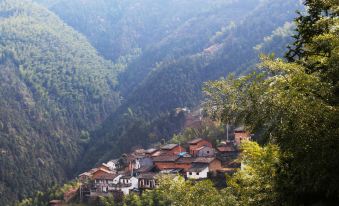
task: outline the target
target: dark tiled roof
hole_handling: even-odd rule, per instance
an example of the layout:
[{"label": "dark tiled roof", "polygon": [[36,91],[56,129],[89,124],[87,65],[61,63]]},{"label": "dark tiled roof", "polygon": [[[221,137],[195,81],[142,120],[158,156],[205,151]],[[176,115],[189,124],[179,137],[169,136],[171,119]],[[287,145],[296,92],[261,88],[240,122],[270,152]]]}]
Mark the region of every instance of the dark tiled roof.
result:
[{"label": "dark tiled roof", "polygon": [[192,162],[197,163],[210,163],[216,159],[215,157],[198,157]]},{"label": "dark tiled roof", "polygon": [[190,144],[195,144],[203,140],[202,138],[197,138],[192,140],[191,140],[186,143]]},{"label": "dark tiled roof", "polygon": [[144,174],[140,174],[138,177],[138,179],[155,179],[155,178],[157,174],[155,173],[142,173]]},{"label": "dark tiled roof", "polygon": [[168,144],[163,146],[162,145],[161,149],[166,150],[170,150],[178,146],[178,144]]},{"label": "dark tiled roof", "polygon": [[196,163],[194,164],[193,164],[191,168],[187,171],[189,172],[200,172],[207,168],[209,166],[206,164]]},{"label": "dark tiled roof", "polygon": [[129,175],[124,175],[126,176],[122,176],[119,178],[124,179],[131,179],[131,176]]},{"label": "dark tiled roof", "polygon": [[147,165],[140,167],[140,168],[135,170],[136,172],[140,172],[143,173],[152,171],[154,167],[153,165]]},{"label": "dark tiled roof", "polygon": [[187,163],[191,163],[197,158],[191,157],[181,157],[183,158],[178,158],[180,159],[176,160],[176,163],[182,163],[183,164]]},{"label": "dark tiled roof", "polygon": [[164,155],[165,156],[159,156],[153,157],[153,161],[156,162],[172,162],[176,161],[179,157],[176,155],[172,155],[168,156]]}]

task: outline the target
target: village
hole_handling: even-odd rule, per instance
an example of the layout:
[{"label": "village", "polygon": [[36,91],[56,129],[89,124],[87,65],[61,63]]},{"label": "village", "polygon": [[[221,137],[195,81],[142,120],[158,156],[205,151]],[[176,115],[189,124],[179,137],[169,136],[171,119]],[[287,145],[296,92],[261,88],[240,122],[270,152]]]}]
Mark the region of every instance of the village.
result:
[{"label": "village", "polygon": [[[201,138],[197,138],[181,144],[170,144],[162,145],[156,148],[151,148],[145,149],[139,148],[128,154],[124,154],[121,159],[113,159],[97,167],[78,175],[79,188],[69,191],[64,194],[64,202],[68,202],[77,197],[82,201],[94,200],[101,196],[107,196],[112,195],[118,199],[126,195],[133,193],[140,194],[146,190],[151,190],[157,187],[159,177],[164,174],[171,175],[179,175],[183,177],[187,180],[197,181],[205,179],[211,179],[219,177],[225,178],[225,174],[231,174],[241,167],[241,163],[236,160],[240,153],[240,145],[243,140],[251,140],[251,135],[241,127],[234,130],[234,139],[226,141],[221,141],[218,145],[214,145],[206,139]],[[52,202],[49,205],[57,205]]]}]

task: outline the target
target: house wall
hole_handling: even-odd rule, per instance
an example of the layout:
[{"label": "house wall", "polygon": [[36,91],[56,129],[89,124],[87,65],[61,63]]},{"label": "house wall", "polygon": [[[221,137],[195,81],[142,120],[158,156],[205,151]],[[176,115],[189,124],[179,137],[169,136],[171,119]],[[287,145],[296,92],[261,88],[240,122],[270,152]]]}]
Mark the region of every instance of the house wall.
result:
[{"label": "house wall", "polygon": [[119,175],[113,179],[113,184],[118,184],[120,180],[120,179],[122,176],[123,175]]},{"label": "house wall", "polygon": [[177,146],[171,150],[163,150],[161,151],[167,155],[176,155],[182,152],[184,152],[187,150],[181,146]]},{"label": "house wall", "polygon": [[212,145],[209,141],[205,140],[203,140],[195,144],[192,144],[189,146],[190,154],[195,155],[197,154],[194,154],[194,150],[203,146],[212,147]]},{"label": "house wall", "polygon": [[191,168],[191,164],[189,163],[175,163],[175,165],[174,169],[184,169],[184,171],[186,171]]},{"label": "house wall", "polygon": [[213,160],[209,165],[209,171],[214,172],[215,172],[220,169],[222,168],[221,163],[221,161],[217,159]]},{"label": "house wall", "polygon": [[145,158],[140,159],[140,165],[141,167],[146,166],[152,166],[153,164],[152,158],[148,157],[143,157]]},{"label": "house wall", "polygon": [[209,170],[207,166],[204,170],[198,173],[199,172],[188,172],[186,173],[188,178],[191,179],[200,179],[207,178],[208,176],[208,174]]},{"label": "house wall", "polygon": [[175,162],[156,162],[154,163],[157,168],[161,170],[166,169],[170,169],[175,168]]},{"label": "house wall", "polygon": [[240,145],[242,141],[246,140],[250,140],[251,138],[250,133],[248,132],[236,132],[234,133],[235,137],[235,141],[237,145]]},{"label": "house wall", "polygon": [[131,186],[129,187],[125,187],[121,188],[121,191],[125,194],[123,195],[127,195],[131,192],[129,191],[135,188],[138,188],[138,179],[134,177],[130,177],[132,178],[128,179],[128,183],[131,183]]},{"label": "house wall", "polygon": [[107,164],[110,170],[115,170],[116,168],[116,164],[114,162],[110,161],[107,163]]},{"label": "house wall", "polygon": [[206,147],[198,151],[197,156],[200,157],[210,157],[215,155],[215,150],[213,148],[209,147]]},{"label": "house wall", "polygon": [[156,181],[153,179],[139,179],[138,182],[138,187],[144,189],[152,189],[156,187]]}]

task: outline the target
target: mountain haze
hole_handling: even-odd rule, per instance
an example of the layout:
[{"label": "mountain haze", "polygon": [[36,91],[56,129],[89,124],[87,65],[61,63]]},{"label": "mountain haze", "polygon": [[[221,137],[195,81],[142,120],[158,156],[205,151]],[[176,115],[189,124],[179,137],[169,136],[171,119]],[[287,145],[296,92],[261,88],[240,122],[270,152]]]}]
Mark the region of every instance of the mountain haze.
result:
[{"label": "mountain haze", "polygon": [[0,205],[10,205],[14,202],[53,185],[65,182],[84,170],[109,159],[118,157],[135,146],[148,146],[170,138],[183,129],[184,115],[174,113],[176,107],[199,107],[203,98],[201,90],[204,82],[224,77],[229,73],[244,74],[257,63],[260,52],[270,53],[275,52],[277,56],[283,56],[283,50],[290,41],[294,26],[291,22],[296,15],[295,10],[302,9],[300,1],[289,0],[122,0],[0,0],[0,181]]}]

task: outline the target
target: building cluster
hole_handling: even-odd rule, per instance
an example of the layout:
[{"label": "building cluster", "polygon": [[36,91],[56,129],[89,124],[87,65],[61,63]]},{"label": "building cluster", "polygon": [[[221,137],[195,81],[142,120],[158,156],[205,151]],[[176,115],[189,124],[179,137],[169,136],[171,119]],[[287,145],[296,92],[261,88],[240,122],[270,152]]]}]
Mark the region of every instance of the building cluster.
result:
[{"label": "building cluster", "polygon": [[90,197],[105,196],[115,192],[121,195],[126,195],[132,192],[140,193],[145,190],[157,188],[157,181],[160,176],[164,174],[172,174],[181,175],[186,179],[199,180],[201,179],[212,178],[220,174],[234,172],[241,164],[235,161],[239,153],[239,146],[243,140],[250,140],[250,134],[241,129],[235,130],[234,140],[221,142],[215,147],[208,140],[200,138],[194,139],[183,144],[171,144],[163,145],[157,148],[143,149],[137,149],[131,153],[123,155],[121,158],[112,160],[102,164],[98,167],[90,170],[79,175],[78,178],[81,183],[80,192],[80,197]]}]

